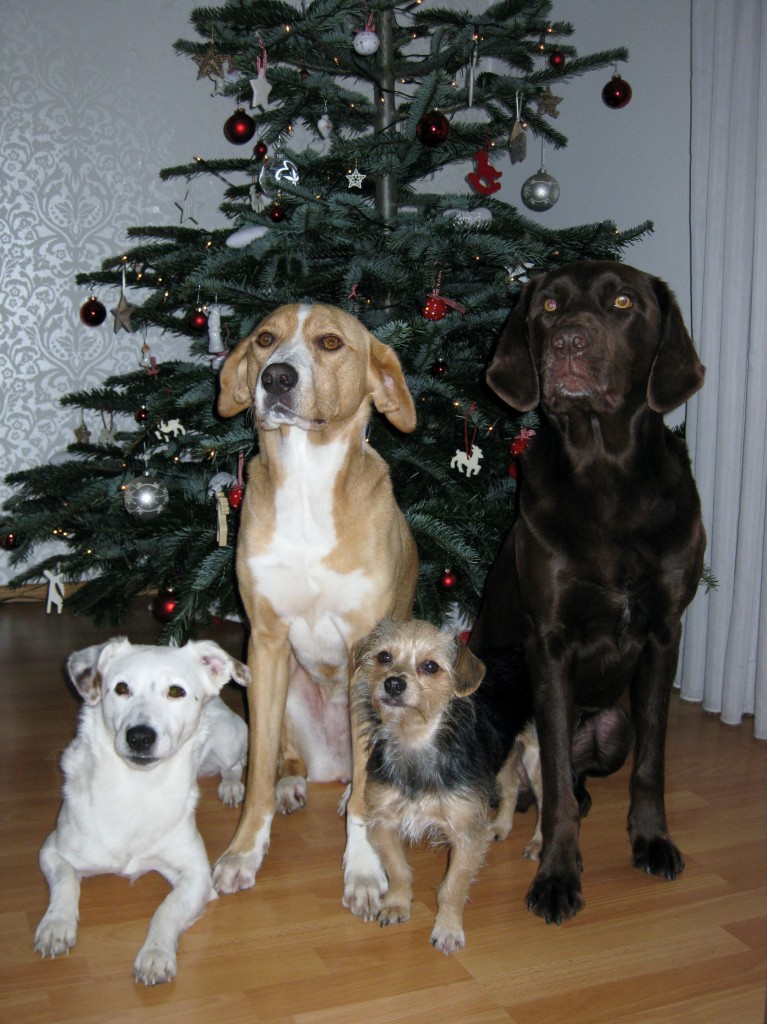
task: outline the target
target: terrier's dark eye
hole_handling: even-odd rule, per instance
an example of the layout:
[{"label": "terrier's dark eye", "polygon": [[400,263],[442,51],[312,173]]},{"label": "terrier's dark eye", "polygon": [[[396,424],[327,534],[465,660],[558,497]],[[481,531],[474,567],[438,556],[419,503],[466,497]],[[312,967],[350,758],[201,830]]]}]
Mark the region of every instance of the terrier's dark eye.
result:
[{"label": "terrier's dark eye", "polygon": [[435,674],[441,671],[439,664],[432,660],[427,660],[419,666],[421,672],[428,674]]},{"label": "terrier's dark eye", "polygon": [[128,684],[123,681],[121,681],[116,684],[114,688],[114,692],[119,696],[127,696],[130,692]]},{"label": "terrier's dark eye", "polygon": [[384,650],[377,654],[376,659],[379,664],[386,665],[392,663],[392,657],[389,651]]},{"label": "terrier's dark eye", "polygon": [[184,688],[178,685],[171,685],[168,690],[168,698],[178,699],[186,696],[186,692]]}]

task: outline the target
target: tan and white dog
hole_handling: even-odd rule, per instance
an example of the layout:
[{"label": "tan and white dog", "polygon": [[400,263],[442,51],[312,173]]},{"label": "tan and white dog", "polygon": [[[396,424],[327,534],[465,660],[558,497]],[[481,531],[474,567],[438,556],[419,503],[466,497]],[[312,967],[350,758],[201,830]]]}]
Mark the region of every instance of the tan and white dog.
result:
[{"label": "tan and white dog", "polygon": [[243,800],[242,774],[247,750],[247,726],[217,695],[230,678],[243,685],[248,685],[248,669],[211,641],[191,642],[180,648],[135,645],[120,637],[72,654],[66,663],[69,676],[84,700],[77,735],[64,752],[61,765],[64,776],[63,801],[56,826],[41,848],[40,865],[50,888],[50,904],[35,934],[35,947],[43,957],[65,953],[75,944],[81,878],[108,872],[134,879],[152,870],[161,873],[174,887],[154,913],[145,941],[136,958],[133,970],[135,980],[150,986],[171,980],[176,974],[176,952],[180,935],[202,914],[208,901],[215,896],[206,850],[195,823],[195,810],[199,795],[196,776],[221,774],[219,797],[232,807]]},{"label": "tan and white dog", "polygon": [[258,431],[259,453],[249,464],[237,552],[238,587],[251,625],[248,660],[253,682],[248,690],[251,727],[248,783],[240,824],[231,844],[214,868],[214,883],[220,893],[251,887],[267,851],[274,812],[293,812],[306,802],[306,781],[353,780],[347,810],[347,843],[344,858],[344,904],[362,918],[376,918],[387,878],[368,840],[364,820],[365,755],[360,737],[352,737],[349,710],[350,650],[381,617],[407,618],[412,610],[418,567],[416,545],[394,498],[387,465],[365,440],[372,404],[399,430],[410,433],[416,426],[415,408],[396,354],[349,314],[329,305],[289,305],[278,308],[237,345],[222,367],[219,411],[224,417],[252,409]]}]

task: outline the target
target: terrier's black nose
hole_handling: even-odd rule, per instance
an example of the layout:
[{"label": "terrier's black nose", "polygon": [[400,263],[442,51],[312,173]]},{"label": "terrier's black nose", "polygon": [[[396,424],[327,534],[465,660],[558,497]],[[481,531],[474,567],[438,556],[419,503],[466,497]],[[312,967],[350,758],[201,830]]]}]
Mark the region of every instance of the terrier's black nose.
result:
[{"label": "terrier's black nose", "polygon": [[407,683],[405,679],[401,677],[391,676],[384,680],[384,691],[391,697],[398,697],[404,692],[407,687]]},{"label": "terrier's black nose", "polygon": [[156,742],[157,736],[155,730],[148,726],[144,725],[138,725],[128,729],[126,733],[126,740],[129,747],[137,754],[144,754],[148,753]]},{"label": "terrier's black nose", "polygon": [[287,363],[278,362],[268,365],[261,374],[261,383],[265,391],[272,394],[281,394],[291,390],[295,387],[298,381],[298,372],[293,366]]}]

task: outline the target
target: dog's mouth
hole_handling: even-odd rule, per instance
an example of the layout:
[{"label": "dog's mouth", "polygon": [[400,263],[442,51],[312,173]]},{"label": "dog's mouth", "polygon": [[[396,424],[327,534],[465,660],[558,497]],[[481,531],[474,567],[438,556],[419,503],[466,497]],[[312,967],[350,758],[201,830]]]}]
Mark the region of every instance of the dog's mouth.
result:
[{"label": "dog's mouth", "polygon": [[319,418],[308,418],[300,415],[288,405],[278,400],[261,410],[257,411],[256,418],[258,427],[265,430],[276,429],[281,426],[294,426],[307,431],[321,429],[326,421]]},{"label": "dog's mouth", "polygon": [[142,755],[132,754],[125,756],[124,759],[134,767],[143,768],[150,768],[160,760],[160,758],[149,755]]}]

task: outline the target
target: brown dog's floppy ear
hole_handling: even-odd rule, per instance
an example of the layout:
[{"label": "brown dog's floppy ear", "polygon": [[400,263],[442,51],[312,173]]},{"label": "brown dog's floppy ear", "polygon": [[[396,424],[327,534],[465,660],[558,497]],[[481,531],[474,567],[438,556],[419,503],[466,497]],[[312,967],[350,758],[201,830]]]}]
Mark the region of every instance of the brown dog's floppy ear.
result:
[{"label": "brown dog's floppy ear", "polygon": [[663,414],[670,412],[685,402],[702,387],[706,369],[699,360],[688,332],[684,324],[681,312],[673,294],[664,282],[655,279],[654,284],[661,315],[660,342],[651,369],[647,386],[647,404],[653,411]]},{"label": "brown dog's floppy ear", "polygon": [[521,412],[527,412],[536,408],[540,400],[539,380],[528,338],[527,317],[531,298],[536,289],[536,281],[527,282],[519,295],[517,302],[505,324],[493,356],[487,368],[486,381],[491,390],[512,408]]},{"label": "brown dog's floppy ear", "polygon": [[247,358],[250,341],[250,335],[239,342],[227,357],[221,368],[219,381],[220,389],[218,400],[218,412],[223,417],[231,417],[249,408],[253,402],[253,397],[248,386],[247,375]]},{"label": "brown dog's floppy ear", "polygon": [[371,335],[371,343],[368,373],[372,398],[375,408],[386,417],[400,431],[410,433],[415,429],[417,420],[415,406],[407,385],[399,360],[394,350]]},{"label": "brown dog's floppy ear", "polygon": [[467,696],[477,689],[485,676],[485,664],[473,654],[464,643],[459,640],[456,643],[456,655],[453,670],[454,681],[453,686],[455,692],[459,697]]}]

